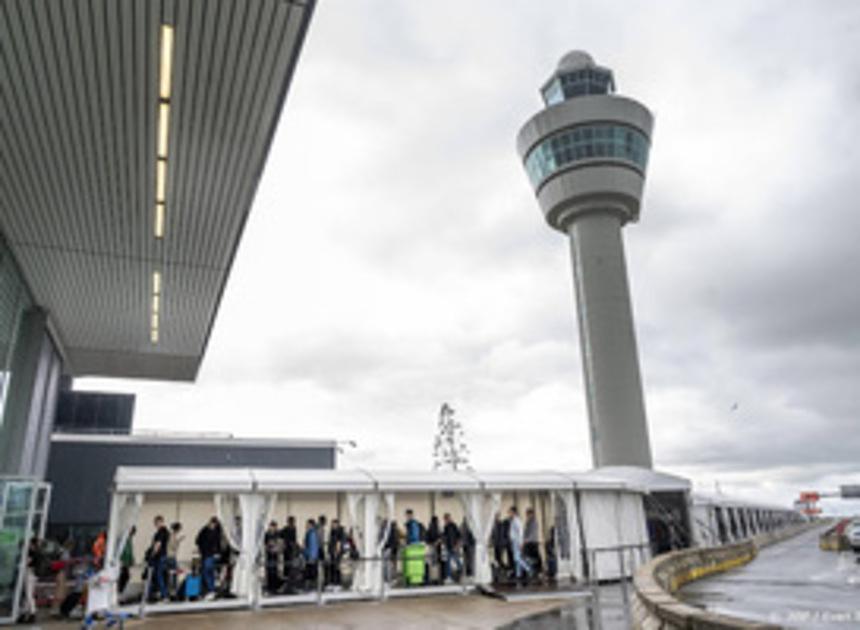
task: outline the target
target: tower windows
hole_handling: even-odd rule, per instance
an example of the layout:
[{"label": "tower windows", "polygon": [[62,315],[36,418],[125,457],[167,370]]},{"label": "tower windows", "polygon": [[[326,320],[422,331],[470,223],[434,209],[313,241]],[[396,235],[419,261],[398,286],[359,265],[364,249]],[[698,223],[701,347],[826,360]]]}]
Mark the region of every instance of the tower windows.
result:
[{"label": "tower windows", "polygon": [[649,141],[641,131],[625,125],[601,123],[601,124],[580,125],[560,131],[546,138],[532,149],[525,158],[525,166],[533,185],[536,189],[549,177],[557,171],[578,161],[597,158],[617,160],[629,163],[644,171],[646,167],[649,145]]},{"label": "tower windows", "polygon": [[557,75],[550,80],[542,90],[545,102],[547,106],[553,105],[572,98],[587,95],[607,94],[615,90],[611,71],[595,68],[570,72]]}]

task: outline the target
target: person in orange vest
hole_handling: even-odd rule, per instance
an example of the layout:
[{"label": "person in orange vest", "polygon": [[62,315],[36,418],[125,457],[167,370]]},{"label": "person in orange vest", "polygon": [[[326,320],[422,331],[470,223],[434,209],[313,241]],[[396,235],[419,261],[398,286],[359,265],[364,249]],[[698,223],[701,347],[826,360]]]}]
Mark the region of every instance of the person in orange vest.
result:
[{"label": "person in orange vest", "polygon": [[103,529],[97,536],[93,544],[92,549],[93,561],[96,568],[102,568],[106,547],[106,533]]}]

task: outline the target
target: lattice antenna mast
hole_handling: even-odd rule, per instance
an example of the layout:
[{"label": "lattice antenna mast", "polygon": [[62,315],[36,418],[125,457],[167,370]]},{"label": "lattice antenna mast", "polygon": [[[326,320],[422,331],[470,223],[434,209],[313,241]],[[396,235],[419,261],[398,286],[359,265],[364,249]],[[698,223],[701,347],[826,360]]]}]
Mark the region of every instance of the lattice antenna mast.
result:
[{"label": "lattice antenna mast", "polygon": [[459,470],[471,470],[469,463],[469,448],[465,441],[464,429],[462,423],[455,418],[455,410],[444,402],[440,409],[437,425],[437,433],[434,440],[434,470],[444,469]]}]

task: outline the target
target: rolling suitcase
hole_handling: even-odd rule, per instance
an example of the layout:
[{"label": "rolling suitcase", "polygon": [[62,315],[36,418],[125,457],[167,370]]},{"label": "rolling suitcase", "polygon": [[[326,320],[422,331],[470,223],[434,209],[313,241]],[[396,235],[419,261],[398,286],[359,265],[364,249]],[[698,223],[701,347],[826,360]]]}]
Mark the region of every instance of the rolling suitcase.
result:
[{"label": "rolling suitcase", "polygon": [[198,599],[201,594],[201,575],[189,574],[184,581],[184,595],[186,600],[192,601]]}]

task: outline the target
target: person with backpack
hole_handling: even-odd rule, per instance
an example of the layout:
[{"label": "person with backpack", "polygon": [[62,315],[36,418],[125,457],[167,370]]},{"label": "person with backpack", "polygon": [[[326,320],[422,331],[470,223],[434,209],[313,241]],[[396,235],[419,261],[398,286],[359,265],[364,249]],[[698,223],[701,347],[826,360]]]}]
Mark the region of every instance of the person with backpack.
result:
[{"label": "person with backpack", "polygon": [[418,520],[414,518],[414,514],[412,509],[407,509],[405,513],[406,519],[404,526],[405,528],[406,545],[423,542],[425,534],[424,527]]}]

